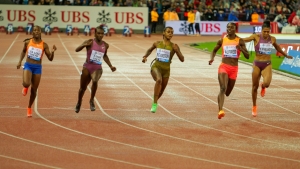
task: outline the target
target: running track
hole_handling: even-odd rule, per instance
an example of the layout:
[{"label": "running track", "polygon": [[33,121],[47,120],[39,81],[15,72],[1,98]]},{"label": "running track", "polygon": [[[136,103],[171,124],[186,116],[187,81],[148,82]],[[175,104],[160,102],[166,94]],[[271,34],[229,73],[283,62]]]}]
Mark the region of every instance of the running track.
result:
[{"label": "running track", "polygon": [[141,62],[144,52],[157,40],[162,40],[162,35],[145,38],[141,35],[133,35],[133,37],[123,37],[119,34],[104,38],[110,45],[108,54],[113,65],[117,67],[117,72],[111,72],[106,63],[102,64],[104,71],[99,83],[96,99],[97,110],[92,113],[89,108],[90,89],[86,91],[80,113],[76,114],[73,110],[77,100],[80,73],[85,57],[85,50],[76,54],[75,48],[89,37],[81,36],[67,36],[63,34],[43,35],[43,39],[51,48],[54,43],[58,49],[53,62],[48,61],[45,56],[43,63],[43,73],[36,101],[32,118],[26,118],[26,107],[29,100],[29,94],[25,97],[21,95],[22,85],[22,70],[17,70],[16,66],[23,46],[23,40],[31,35],[16,33],[12,35],[1,34],[0,43],[0,76],[1,80],[0,97],[0,168],[31,168],[68,168],[72,169],[81,168],[111,168],[115,169],[134,168],[167,168],[171,169],[212,168],[220,169],[231,168],[287,168],[291,169],[300,167],[300,115],[299,100],[300,94],[299,81],[282,75],[274,74],[272,83],[264,98],[258,97],[258,118],[251,117],[251,66],[240,63],[237,83],[231,95],[225,101],[225,109],[226,115],[222,120],[217,119],[217,97],[219,90],[217,78],[217,69],[220,63],[220,57],[216,57],[214,64],[208,66],[209,54],[185,46],[183,44],[204,41],[215,41],[220,37],[187,37],[177,36],[173,37],[173,41],[179,44],[185,57],[185,62],[181,63],[178,58],[174,57],[171,67],[171,77],[165,93],[159,101],[159,107],[156,114],[150,113],[154,83],[151,77],[149,64],[155,56],[155,51],[150,55],[146,64]]}]

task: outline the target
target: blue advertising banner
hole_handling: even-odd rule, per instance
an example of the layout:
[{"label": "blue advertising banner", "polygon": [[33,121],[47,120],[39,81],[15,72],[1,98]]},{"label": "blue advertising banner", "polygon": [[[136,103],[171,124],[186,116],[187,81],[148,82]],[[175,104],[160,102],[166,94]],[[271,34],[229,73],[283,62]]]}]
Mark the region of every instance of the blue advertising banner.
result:
[{"label": "blue advertising banner", "polygon": [[281,70],[285,70],[285,71],[299,75],[300,75],[300,51],[293,50],[289,50],[288,55],[292,56],[294,58],[292,59],[284,58],[284,60],[282,62],[280,67],[278,68]]}]

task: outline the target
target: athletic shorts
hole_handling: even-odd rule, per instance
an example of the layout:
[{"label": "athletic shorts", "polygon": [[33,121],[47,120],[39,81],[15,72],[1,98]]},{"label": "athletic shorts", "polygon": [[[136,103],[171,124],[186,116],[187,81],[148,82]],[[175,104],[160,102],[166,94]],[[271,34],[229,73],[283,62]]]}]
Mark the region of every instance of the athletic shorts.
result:
[{"label": "athletic shorts", "polygon": [[91,75],[94,71],[101,69],[102,69],[102,65],[100,64],[89,63],[85,62],[83,66],[84,67],[88,70]]},{"label": "athletic shorts", "polygon": [[256,61],[256,59],[253,63],[253,65],[258,67],[261,71],[265,69],[267,66],[271,65],[271,61]]},{"label": "athletic shorts", "polygon": [[166,62],[161,62],[156,60],[152,65],[151,67],[151,71],[154,69],[158,69],[158,70],[161,74],[163,78],[167,78],[170,77],[170,64],[172,63]]},{"label": "athletic shorts", "polygon": [[218,70],[219,75],[220,73],[224,73],[228,74],[229,79],[231,79],[236,80],[238,71],[238,66],[234,66],[223,63],[221,63]]},{"label": "athletic shorts", "polygon": [[36,64],[25,62],[23,70],[28,70],[33,74],[42,74],[42,65],[40,64]]}]

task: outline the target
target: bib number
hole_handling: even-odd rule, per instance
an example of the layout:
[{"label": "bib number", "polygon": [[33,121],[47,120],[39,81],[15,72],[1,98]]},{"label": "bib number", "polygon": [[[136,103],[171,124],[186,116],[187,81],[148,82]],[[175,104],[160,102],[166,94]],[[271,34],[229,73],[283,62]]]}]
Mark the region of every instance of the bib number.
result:
[{"label": "bib number", "polygon": [[239,57],[237,55],[237,50],[235,45],[228,45],[230,46],[225,46],[223,47],[224,51],[224,56],[226,57],[235,58]]},{"label": "bib number", "polygon": [[97,64],[102,64],[102,59],[104,55],[104,53],[93,50],[90,57],[90,61]]},{"label": "bib number", "polygon": [[271,54],[271,51],[273,47],[272,44],[268,43],[260,43],[259,49],[259,53],[262,54],[269,54],[267,55]]},{"label": "bib number", "polygon": [[28,56],[29,58],[34,60],[39,61],[41,60],[42,50],[38,48],[33,48],[35,47],[30,46],[28,50]]},{"label": "bib number", "polygon": [[163,62],[169,62],[170,58],[170,51],[165,49],[162,49],[158,48],[156,52],[157,54],[157,60]]}]

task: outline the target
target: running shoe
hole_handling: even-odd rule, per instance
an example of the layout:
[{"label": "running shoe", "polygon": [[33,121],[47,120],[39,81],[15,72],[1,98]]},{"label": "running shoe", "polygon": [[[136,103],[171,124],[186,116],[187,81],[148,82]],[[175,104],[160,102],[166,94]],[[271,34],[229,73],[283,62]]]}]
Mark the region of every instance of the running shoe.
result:
[{"label": "running shoe", "polygon": [[252,113],[253,117],[256,117],[257,115],[257,106],[253,106],[252,109]]},{"label": "running shoe", "polygon": [[261,97],[264,97],[266,92],[266,88],[264,86],[263,88],[263,83],[261,83]]},{"label": "running shoe", "polygon": [[24,96],[26,96],[28,91],[28,90],[29,89],[24,87],[22,90],[23,97]]},{"label": "running shoe", "polygon": [[157,103],[153,103],[152,105],[151,112],[154,113],[156,112],[158,104],[157,106]]},{"label": "running shoe", "polygon": [[218,114],[218,119],[220,119],[225,116],[225,112],[222,110],[220,110]]},{"label": "running shoe", "polygon": [[95,111],[95,108],[94,101],[91,101],[90,99],[90,109],[91,111]]},{"label": "running shoe", "polygon": [[27,108],[27,117],[32,117],[32,112],[31,108]]},{"label": "running shoe", "polygon": [[81,107],[81,103],[79,104],[78,102],[75,108],[75,112],[78,113],[79,113]]}]

